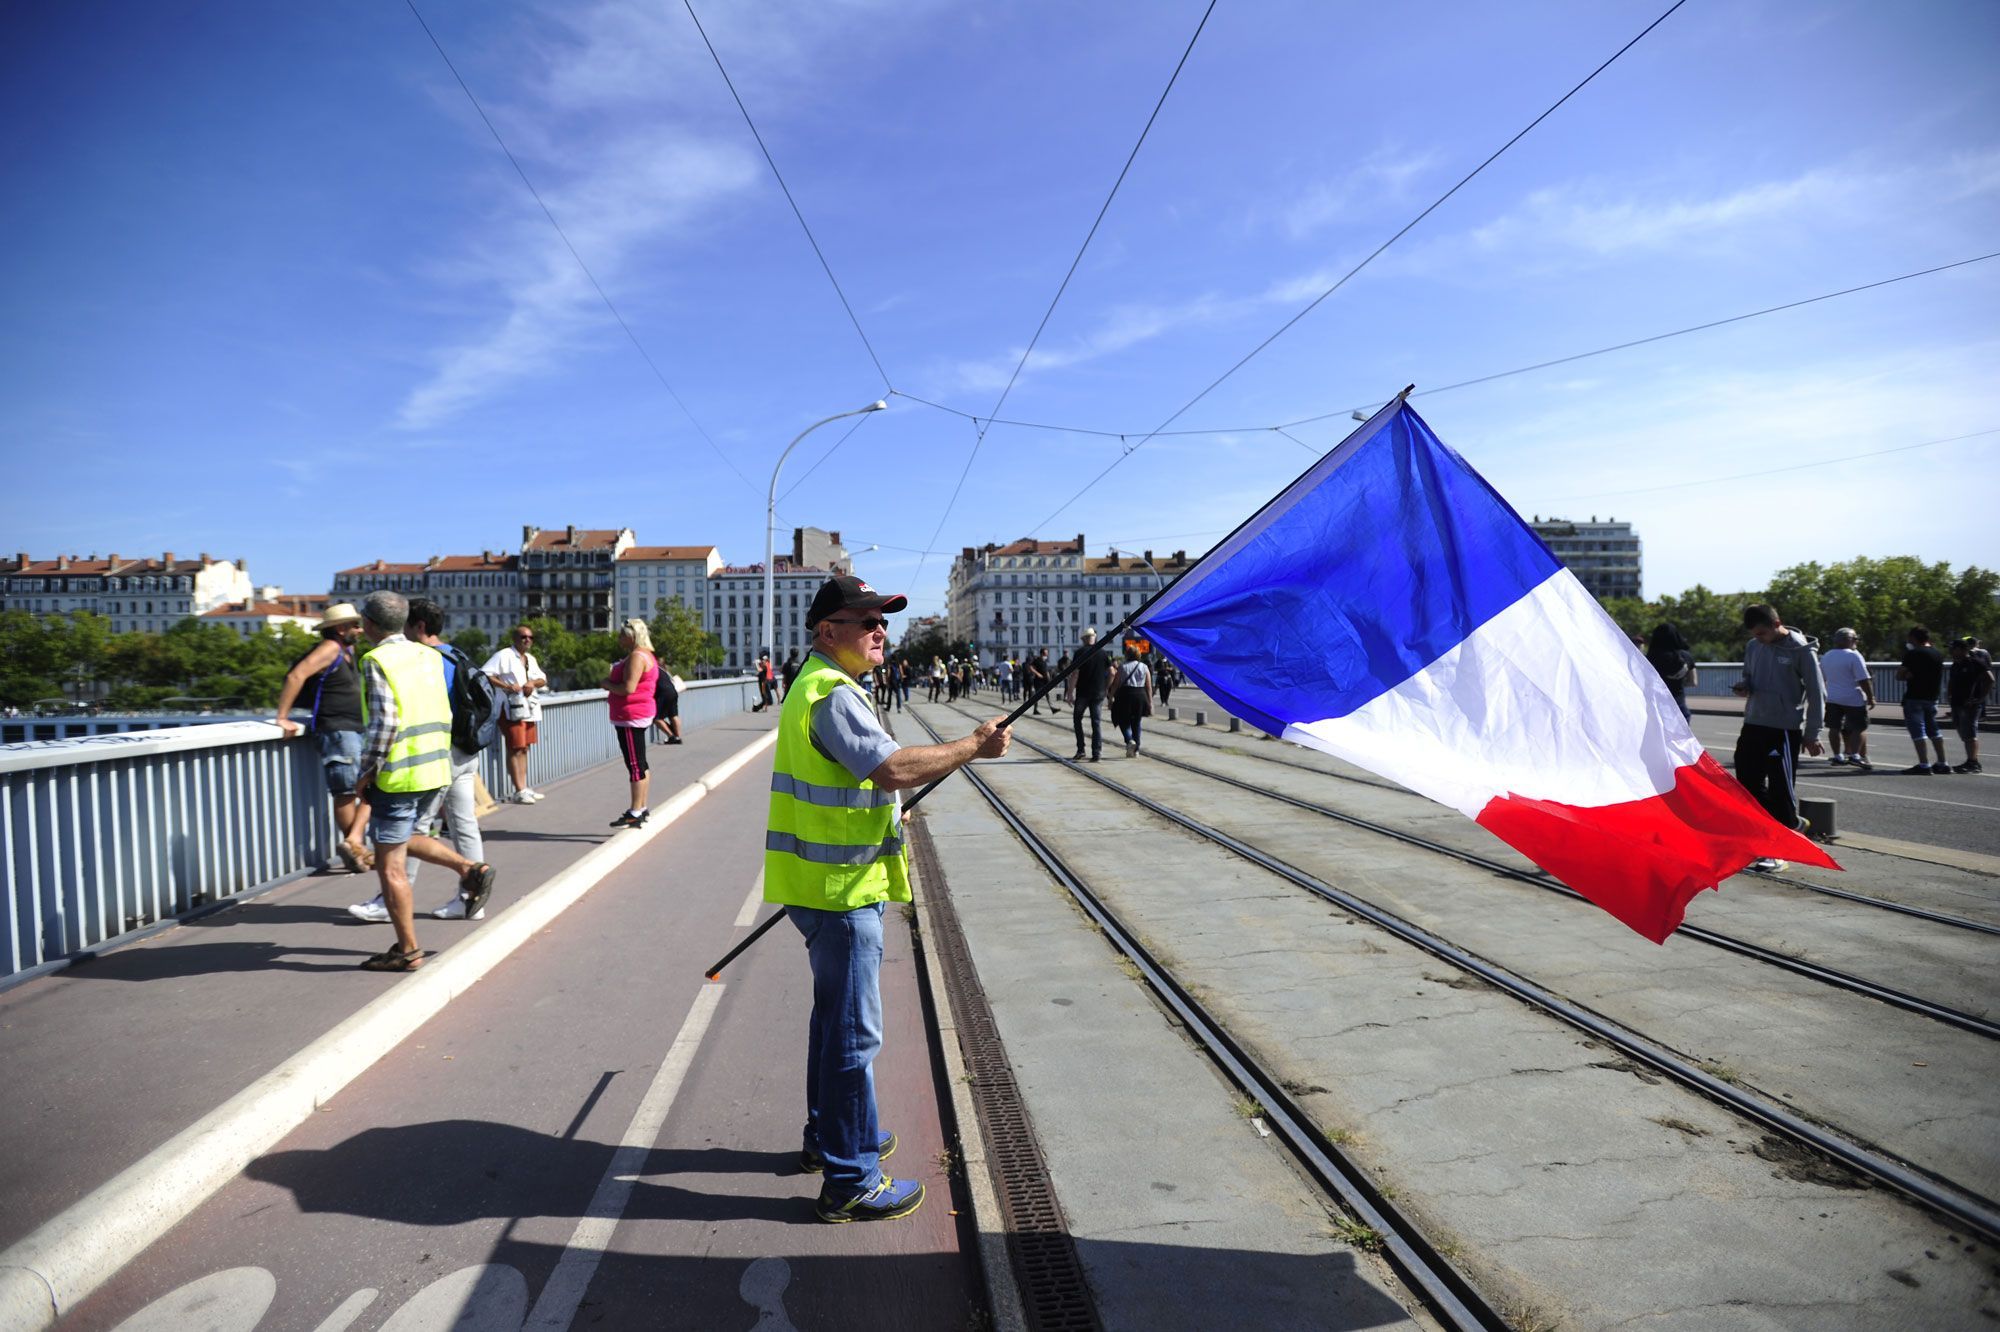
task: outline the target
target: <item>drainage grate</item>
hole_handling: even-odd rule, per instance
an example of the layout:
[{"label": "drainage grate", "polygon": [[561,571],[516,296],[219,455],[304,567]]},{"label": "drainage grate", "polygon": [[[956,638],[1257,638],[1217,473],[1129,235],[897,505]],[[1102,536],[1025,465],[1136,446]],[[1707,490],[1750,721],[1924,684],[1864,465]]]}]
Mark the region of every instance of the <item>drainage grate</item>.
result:
[{"label": "drainage grate", "polygon": [[922,884],[930,896],[935,949],[958,1024],[961,1051],[972,1078],[970,1090],[992,1167],[1010,1254],[1029,1328],[1050,1332],[1097,1332],[1102,1328],[1085,1284],[1076,1250],[1057,1203],[1047,1169],[954,910],[945,876],[926,827],[919,821],[909,825],[910,844]]}]

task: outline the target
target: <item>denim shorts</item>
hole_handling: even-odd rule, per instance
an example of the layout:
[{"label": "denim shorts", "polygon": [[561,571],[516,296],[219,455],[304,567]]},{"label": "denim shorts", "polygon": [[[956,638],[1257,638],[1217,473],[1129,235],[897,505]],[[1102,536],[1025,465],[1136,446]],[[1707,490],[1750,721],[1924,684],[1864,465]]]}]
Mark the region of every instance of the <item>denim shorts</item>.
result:
[{"label": "denim shorts", "polygon": [[417,792],[384,792],[377,787],[369,797],[370,809],[369,838],[380,847],[407,843],[413,834],[429,835],[449,787]]},{"label": "denim shorts", "polygon": [[1902,704],[1905,723],[1912,740],[1941,739],[1937,718],[1938,705],[1936,699],[1922,700],[1905,699]]},{"label": "denim shorts", "polygon": [[315,736],[329,792],[336,796],[353,795],[365,738],[364,733],[359,731],[320,732]]}]

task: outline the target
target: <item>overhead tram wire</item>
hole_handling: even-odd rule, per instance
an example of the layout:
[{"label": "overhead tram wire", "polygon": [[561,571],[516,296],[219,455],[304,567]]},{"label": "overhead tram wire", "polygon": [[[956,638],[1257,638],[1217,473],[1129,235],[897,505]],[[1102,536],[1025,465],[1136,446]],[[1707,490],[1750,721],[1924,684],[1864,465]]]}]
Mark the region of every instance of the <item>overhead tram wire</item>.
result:
[{"label": "overhead tram wire", "polygon": [[[1711,321],[1440,386],[1414,391],[1410,397],[1424,397],[1487,383],[1737,323],[2000,258],[2000,250]],[[1347,416],[1354,410],[1370,411],[1378,403],[1357,403],[1345,408],[1272,425],[1243,426],[1157,431],[1157,437],[1212,436],[1286,430]],[[1019,428],[1126,440],[1134,433],[996,417],[989,423]],[[897,390],[896,395],[937,410],[976,421],[984,419],[962,409]]]},{"label": "overhead tram wire", "polygon": [[[982,422],[975,417],[976,434],[974,443],[928,545],[934,546],[949,518],[961,493],[988,431],[1018,380],[1082,261],[1195,47],[1218,1],[1210,1],[1115,180],[992,410]],[[921,560],[912,582],[922,575]]]},{"label": "overhead tram wire", "polygon": [[1255,358],[1419,224],[1590,83],[1685,4],[1688,0],[1675,0],[1672,5],[1510,139],[1314,299],[1136,443],[1122,448],[1119,456],[1062,505],[1034,526],[1038,529],[1046,527],[1125,460]]},{"label": "overhead tram wire", "polygon": [[603,303],[646,364],[696,430],[728,467],[754,494],[757,488],[699,422],[643,345],[582,257],[524,169],[504,140],[413,1],[406,0],[406,4],[480,118]]},{"label": "overhead tram wire", "polygon": [[805,217],[715,48],[694,10],[690,0],[683,0],[684,6],[766,160],[776,180],[879,375],[886,389],[893,392],[894,386]]},{"label": "overhead tram wire", "polygon": [[1670,483],[1656,486],[1556,498],[1551,503],[1641,495],[1761,477],[1889,455],[2000,434],[2000,426],[1964,434],[1876,450],[1743,473]]}]

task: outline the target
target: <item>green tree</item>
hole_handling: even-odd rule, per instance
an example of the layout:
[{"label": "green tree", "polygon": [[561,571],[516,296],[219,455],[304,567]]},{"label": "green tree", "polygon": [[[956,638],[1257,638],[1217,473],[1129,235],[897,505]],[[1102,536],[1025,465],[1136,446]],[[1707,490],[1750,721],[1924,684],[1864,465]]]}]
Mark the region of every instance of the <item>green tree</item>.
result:
[{"label": "green tree", "polygon": [[51,633],[43,618],[27,611],[0,611],[0,704],[25,708],[38,700],[56,696],[69,665],[59,636]]},{"label": "green tree", "polygon": [[1899,656],[1909,626],[1920,624],[1930,628],[1935,642],[1970,633],[1987,639],[2000,624],[1993,594],[2000,589],[2000,574],[1974,565],[1955,573],[1947,562],[1928,564],[1908,555],[1877,559],[1863,556],[1822,567],[1815,563],[1800,564],[1777,572],[1765,596],[1787,623],[1825,641],[1837,627],[1855,627],[1864,654],[1881,660]]},{"label": "green tree", "polygon": [[703,628],[699,615],[676,598],[661,598],[655,602],[655,616],[648,625],[656,654],[671,673],[689,677],[699,674],[702,668],[721,664],[725,658],[725,649],[720,639]]},{"label": "green tree", "polygon": [[908,640],[897,651],[908,656],[922,670],[927,672],[933,657],[940,657],[948,661],[955,657],[962,658],[971,656],[970,642],[964,639],[949,640],[942,629],[933,627],[918,637]]},{"label": "green tree", "polygon": [[577,655],[577,636],[573,634],[559,621],[550,617],[537,617],[524,622],[534,635],[533,653],[549,678],[553,689],[567,680],[569,670]]},{"label": "green tree", "polygon": [[452,635],[450,641],[456,647],[470,660],[477,664],[483,664],[494,650],[489,637],[484,631],[476,627],[467,627]]},{"label": "green tree", "polygon": [[[1699,583],[1677,596],[1663,596],[1657,604],[1659,620],[1674,624],[1689,643],[1697,660],[1740,660],[1747,637],[1741,628],[1741,611],[1744,606],[1760,599],[1762,594],[1717,594]],[[1647,625],[1644,632],[1650,633],[1652,625]]]}]

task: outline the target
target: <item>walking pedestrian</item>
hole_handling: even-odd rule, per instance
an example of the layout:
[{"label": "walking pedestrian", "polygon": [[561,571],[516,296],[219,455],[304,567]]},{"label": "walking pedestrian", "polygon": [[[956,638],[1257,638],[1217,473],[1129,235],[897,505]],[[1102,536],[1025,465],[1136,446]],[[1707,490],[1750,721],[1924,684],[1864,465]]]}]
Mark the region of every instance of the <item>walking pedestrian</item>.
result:
[{"label": "walking pedestrian", "polygon": [[[430,597],[410,600],[406,633],[411,640],[438,652],[444,659],[446,687],[453,714],[450,778],[443,804],[447,833],[453,850],[469,863],[483,863],[483,839],[478,821],[477,776],[482,748],[473,730],[482,719],[467,715],[472,696],[460,687],[460,672],[469,683],[479,671],[459,649],[441,639],[446,616],[443,607]],[[444,904],[429,913],[435,919],[484,919],[484,909],[471,910],[463,888]],[[417,866],[407,867],[413,889],[417,878]],[[493,698],[489,692],[483,701],[490,706]]]},{"label": "walking pedestrian", "polygon": [[612,828],[642,827],[649,816],[649,767],[646,742],[647,733],[657,715],[656,694],[660,667],[653,651],[647,621],[634,616],[622,622],[616,643],[622,658],[612,666],[605,683],[610,717],[628,779],[630,797],[627,810],[609,823]]},{"label": "walking pedestrian", "polygon": [[932,703],[937,703],[946,678],[945,668],[941,657],[934,655],[930,667],[928,701]]},{"label": "walking pedestrian", "polygon": [[1097,646],[1095,628],[1085,628],[1082,633],[1075,670],[1069,678],[1076,749],[1073,762],[1085,759],[1084,717],[1088,715],[1091,725],[1089,760],[1100,762],[1102,748],[1101,713],[1108,691],[1111,671],[1108,656]]},{"label": "walking pedestrian", "polygon": [[679,698],[685,683],[662,662],[656,678],[655,693],[656,716],[653,724],[660,730],[663,744],[678,745],[683,743],[679,713]]},{"label": "walking pedestrian", "polygon": [[374,902],[349,907],[350,913],[363,920],[392,923],[396,945],[361,962],[362,969],[395,972],[416,971],[425,959],[415,934],[412,893],[407,866],[408,855],[456,872],[468,917],[475,917],[489,898],[496,876],[490,864],[470,862],[450,847],[419,831],[431,827],[450,781],[451,711],[441,655],[406,638],[407,602],[400,594],[377,590],[362,604],[363,632],[373,647],[362,659],[366,730],[359,785],[364,791],[372,785],[370,835],[376,846],[376,868],[381,890]]},{"label": "walking pedestrian", "polygon": [[1155,669],[1156,685],[1161,708],[1165,708],[1168,704],[1171,692],[1179,682],[1179,672],[1172,662],[1162,658]]},{"label": "walking pedestrian", "polygon": [[799,657],[796,649],[789,649],[781,669],[783,688],[784,694],[789,694],[800,668]]},{"label": "walking pedestrian", "polygon": [[897,1148],[896,1135],[880,1127],[872,1065],[882,1045],[883,1022],[879,975],[883,952],[884,902],[912,900],[897,792],[941,778],[976,758],[1004,756],[1010,736],[997,719],[985,722],[966,738],[938,745],[902,748],[882,727],[857,677],[882,661],[888,637],[886,616],[905,609],[905,596],[882,596],[853,575],[839,575],[821,586],[806,616],[814,647],[780,716],[765,847],[765,899],[781,905],[806,944],[813,980],[800,1169],[824,1175],[814,1214],[831,1223],[906,1217],[922,1204],[924,1185],[884,1175],[880,1162]]},{"label": "walking pedestrian", "polygon": [[[1808,829],[1796,806],[1795,768],[1800,749],[1817,757],[1823,750],[1819,739],[1825,693],[1814,640],[1784,625],[1775,607],[1760,602],[1744,608],[1743,623],[1749,634],[1742,677],[1731,689],[1745,701],[1744,723],[1735,749],[1735,774],[1779,824],[1802,833]],[[1749,867],[1772,872],[1785,868],[1788,862],[1760,857]]]},{"label": "walking pedestrian", "polygon": [[356,788],[365,727],[356,641],[361,637],[362,617],[349,602],[331,605],[316,627],[322,641],[292,665],[282,684],[276,706],[276,724],[287,737],[299,735],[301,728],[288,717],[295,703],[310,705],[309,732],[319,751],[323,776],[333,804],[336,833],[334,850],[348,871],[358,873],[373,869],[373,854],[362,839],[366,826],[366,804]]},{"label": "walking pedestrian", "polygon": [[[1906,682],[1902,705],[1905,724],[1916,752],[1917,764],[1904,770],[1905,775],[1949,775],[1951,771],[1947,763],[1937,716],[1944,672],[1943,655],[1930,643],[1931,635],[1926,627],[1918,625],[1908,631],[1904,653],[1896,673],[1898,679]],[[1926,761],[1926,742],[1935,750],[1935,762]]]},{"label": "walking pedestrian", "polygon": [[1117,669],[1115,691],[1111,706],[1112,719],[1118,726],[1125,744],[1127,758],[1139,756],[1142,745],[1141,725],[1143,717],[1151,714],[1152,694],[1151,672],[1134,647],[1127,645],[1124,650],[1122,662]]},{"label": "walking pedestrian", "polygon": [[1875,697],[1872,675],[1862,654],[1854,647],[1858,637],[1855,629],[1843,626],[1832,635],[1832,647],[1821,657],[1821,670],[1826,689],[1827,730],[1831,765],[1851,766],[1865,772],[1872,771],[1866,734]]},{"label": "walking pedestrian", "polygon": [[1983,771],[1979,758],[1978,725],[1994,684],[1994,671],[1989,654],[1980,649],[1977,638],[1966,636],[1952,642],[1949,697],[1953,726],[1967,750],[1966,761],[1950,770],[1956,774],[1975,774]]},{"label": "walking pedestrian", "polygon": [[1684,719],[1691,719],[1691,711],[1686,699],[1686,690],[1698,683],[1698,672],[1694,657],[1685,638],[1672,623],[1662,623],[1656,626],[1643,649],[1647,659],[1665,683]]},{"label": "walking pedestrian", "polygon": [[528,752],[538,742],[538,724],[542,710],[540,693],[548,688],[548,680],[533,652],[534,631],[528,624],[520,624],[511,631],[510,646],[495,652],[481,668],[507,698],[502,732],[506,750],[506,765],[513,792],[510,798],[514,803],[532,803],[544,797],[527,785]]},{"label": "walking pedestrian", "polygon": [[[1028,674],[1027,688],[1033,701],[1031,705],[1031,715],[1041,715],[1041,697],[1048,688],[1053,677],[1048,660],[1048,650],[1045,646],[1029,659],[1027,666]],[[1055,710],[1052,702],[1050,711],[1053,715]]]},{"label": "walking pedestrian", "polygon": [[1012,701],[1016,676],[1014,664],[1010,658],[1003,657],[996,668],[1001,695],[1003,702]]},{"label": "walking pedestrian", "polygon": [[751,710],[755,712],[760,712],[772,706],[776,700],[776,686],[774,669],[768,651],[760,652],[756,667],[756,677],[760,700]]}]

